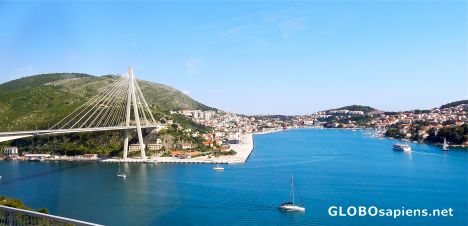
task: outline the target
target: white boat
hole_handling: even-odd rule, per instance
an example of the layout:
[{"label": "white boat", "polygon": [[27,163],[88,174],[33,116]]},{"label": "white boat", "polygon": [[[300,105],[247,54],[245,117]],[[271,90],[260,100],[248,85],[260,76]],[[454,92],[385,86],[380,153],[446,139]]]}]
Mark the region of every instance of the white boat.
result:
[{"label": "white boat", "polygon": [[120,161],[119,164],[119,170],[117,174],[118,177],[126,178],[126,173],[125,175],[123,171],[122,173],[120,166]]},{"label": "white boat", "polygon": [[444,138],[444,142],[442,147],[442,151],[448,151],[449,149],[448,150],[448,145],[446,141],[446,138]]},{"label": "white boat", "polygon": [[410,152],[411,151],[411,147],[407,144],[394,144],[393,147],[394,150],[402,151],[406,152]]},{"label": "white boat", "polygon": [[218,166],[213,167],[213,170],[217,170],[220,171],[224,170],[224,167],[223,167],[218,164],[216,165]]},{"label": "white boat", "polygon": [[[292,202],[286,202],[279,205],[278,208],[285,211],[295,211],[304,212],[305,210],[305,208],[302,201],[302,199],[300,196],[301,201],[301,206],[295,204],[295,197],[294,188],[295,188],[294,184],[294,180],[292,174],[291,177],[291,190]],[[300,193],[298,194],[300,195]]]}]

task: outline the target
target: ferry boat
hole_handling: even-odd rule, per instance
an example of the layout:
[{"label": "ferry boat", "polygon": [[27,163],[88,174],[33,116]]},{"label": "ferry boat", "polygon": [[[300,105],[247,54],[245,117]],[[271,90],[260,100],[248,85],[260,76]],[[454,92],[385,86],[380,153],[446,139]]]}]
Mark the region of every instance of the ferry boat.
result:
[{"label": "ferry boat", "polygon": [[217,170],[220,171],[224,170],[224,167],[223,167],[218,164],[216,165],[218,166],[213,167],[213,170]]},{"label": "ferry boat", "polygon": [[446,138],[444,138],[444,142],[442,147],[442,151],[448,151],[449,150],[448,145],[446,141]]},{"label": "ferry boat", "polygon": [[393,150],[403,151],[405,152],[409,152],[411,151],[411,147],[407,144],[394,144],[393,146]]},{"label": "ferry boat", "polygon": [[301,202],[301,206],[295,204],[295,199],[294,188],[295,188],[294,184],[294,180],[292,174],[291,176],[291,190],[292,202],[287,202],[283,203],[278,206],[279,209],[285,211],[295,211],[304,212],[305,210],[305,208],[303,204],[301,196],[300,195]]}]

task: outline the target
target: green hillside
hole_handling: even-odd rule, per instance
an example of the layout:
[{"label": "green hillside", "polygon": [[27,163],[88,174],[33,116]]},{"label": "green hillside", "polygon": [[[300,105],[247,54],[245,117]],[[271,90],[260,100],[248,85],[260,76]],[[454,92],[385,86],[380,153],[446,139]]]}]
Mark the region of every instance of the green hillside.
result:
[{"label": "green hillside", "polygon": [[[110,75],[100,77],[77,73],[55,73],[53,74],[45,74],[21,78],[0,85],[0,131],[12,131],[34,129],[45,129],[57,122],[82,104],[97,93],[100,88],[116,81],[118,77]],[[154,111],[156,117],[162,118],[169,110],[190,109],[208,109],[210,108],[192,99],[183,93],[171,87],[165,85],[143,81],[139,81],[140,86],[148,103]]]},{"label": "green hillside", "polygon": [[343,110],[356,111],[363,111],[365,113],[371,112],[374,111],[378,110],[369,106],[357,105],[349,105],[351,106],[347,106],[343,107],[337,109],[339,110]]},{"label": "green hillside", "polygon": [[461,101],[457,101],[445,104],[440,107],[442,109],[447,108],[454,107],[458,106],[462,104],[468,104],[468,100],[459,100]]}]

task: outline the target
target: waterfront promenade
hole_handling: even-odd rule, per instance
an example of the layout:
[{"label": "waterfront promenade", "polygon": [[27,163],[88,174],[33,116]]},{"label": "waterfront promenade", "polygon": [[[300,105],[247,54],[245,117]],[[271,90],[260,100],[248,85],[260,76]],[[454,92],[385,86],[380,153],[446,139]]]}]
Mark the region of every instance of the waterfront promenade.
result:
[{"label": "waterfront promenade", "polygon": [[254,147],[253,142],[253,134],[244,134],[240,136],[240,144],[231,144],[231,149],[237,153],[234,155],[225,155],[216,157],[214,156],[209,157],[207,156],[203,156],[187,159],[181,159],[174,157],[159,157],[153,158],[156,163],[193,163],[216,164],[234,164],[245,163],[253,150]]},{"label": "waterfront promenade", "polygon": [[253,134],[246,134],[240,135],[239,140],[240,140],[239,144],[231,144],[230,147],[237,153],[234,155],[210,156],[202,156],[191,158],[164,157],[155,157],[144,160],[140,158],[116,159],[107,159],[100,161],[105,163],[122,162],[147,163],[171,163],[175,164],[179,163],[192,164],[238,164],[245,163],[249,157],[254,148]]}]

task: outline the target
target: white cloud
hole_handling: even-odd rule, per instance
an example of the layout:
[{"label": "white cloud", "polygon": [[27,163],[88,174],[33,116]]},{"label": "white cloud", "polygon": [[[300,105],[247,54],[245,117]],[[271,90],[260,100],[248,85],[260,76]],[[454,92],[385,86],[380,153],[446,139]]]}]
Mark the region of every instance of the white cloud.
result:
[{"label": "white cloud", "polygon": [[304,20],[300,19],[288,19],[278,23],[279,30],[281,31],[283,38],[288,38],[292,33],[304,31],[307,29],[307,26]]},{"label": "white cloud", "polygon": [[190,59],[185,62],[185,70],[187,75],[194,75],[198,74],[200,70],[204,63],[202,60],[198,59]]},{"label": "white cloud", "polygon": [[184,95],[188,95],[192,92],[189,90],[183,90],[182,93],[186,94]]}]

